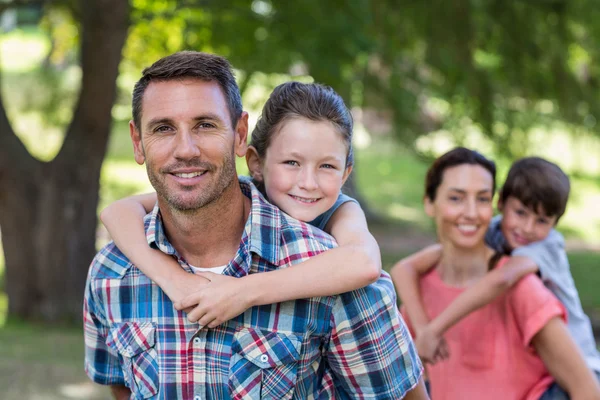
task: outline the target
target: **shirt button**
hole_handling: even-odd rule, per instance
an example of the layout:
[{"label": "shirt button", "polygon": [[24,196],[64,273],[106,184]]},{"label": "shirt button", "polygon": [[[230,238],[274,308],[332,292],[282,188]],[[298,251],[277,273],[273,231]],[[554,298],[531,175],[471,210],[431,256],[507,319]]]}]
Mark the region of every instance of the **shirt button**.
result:
[{"label": "shirt button", "polygon": [[196,344],[200,344],[201,341],[200,338],[194,338],[194,343]]},{"label": "shirt button", "polygon": [[133,352],[133,348],[130,346],[129,345],[126,349],[129,354],[132,354]]},{"label": "shirt button", "polygon": [[261,362],[266,363],[267,363],[269,359],[267,355],[266,354],[262,354],[260,358]]},{"label": "shirt button", "polygon": [[196,396],[195,395],[194,400],[202,400],[201,397],[202,396]]}]

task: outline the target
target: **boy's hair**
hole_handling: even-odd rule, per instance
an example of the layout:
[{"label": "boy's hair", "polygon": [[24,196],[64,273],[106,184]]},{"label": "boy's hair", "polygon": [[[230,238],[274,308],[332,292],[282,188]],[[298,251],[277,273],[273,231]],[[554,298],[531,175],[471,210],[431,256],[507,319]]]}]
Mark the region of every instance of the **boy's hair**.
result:
[{"label": "boy's hair", "polygon": [[317,122],[324,121],[332,123],[340,134],[347,147],[346,167],[353,166],[353,154],[352,143],[353,121],[352,116],[341,97],[330,87],[315,83],[308,84],[292,81],[277,86],[273,91],[262,109],[262,113],[252,133],[250,144],[255,147],[259,157],[264,158],[273,136],[278,132],[284,122],[290,119],[301,117]]},{"label": "boy's hair", "polygon": [[213,81],[218,83],[222,90],[227,103],[232,124],[234,130],[243,111],[240,92],[234,77],[230,63],[223,57],[207,53],[192,51],[181,51],[160,59],[149,67],[144,69],[141,77],[134,87],[132,99],[132,111],[134,123],[137,129],[141,130],[142,99],[145,91],[152,81],[160,82],[190,78],[209,82]]},{"label": "boy's hair", "polygon": [[427,172],[425,184],[425,197],[433,202],[435,200],[438,187],[442,184],[443,174],[446,169],[465,164],[478,165],[489,171],[493,179],[492,196],[495,192],[496,184],[496,168],[495,163],[476,151],[461,147],[457,147],[441,156],[436,159],[430,167]]},{"label": "boy's hair", "polygon": [[558,221],[565,211],[570,191],[570,182],[568,176],[555,164],[539,157],[526,157],[514,162],[510,169],[504,185],[500,191],[499,199],[503,204],[511,196],[517,199],[526,206],[538,213],[543,209],[546,216],[556,216]]}]

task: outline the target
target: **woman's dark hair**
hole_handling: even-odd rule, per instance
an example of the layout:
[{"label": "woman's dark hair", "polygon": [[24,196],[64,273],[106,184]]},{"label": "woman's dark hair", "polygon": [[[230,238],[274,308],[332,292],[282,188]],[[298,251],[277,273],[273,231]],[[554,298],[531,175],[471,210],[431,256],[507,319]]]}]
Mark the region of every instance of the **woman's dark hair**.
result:
[{"label": "woman's dark hair", "polygon": [[352,135],[353,129],[353,122],[352,115],[341,97],[330,87],[315,83],[308,84],[292,81],[280,85],[275,88],[264,106],[260,117],[252,133],[250,144],[255,147],[259,157],[264,158],[273,137],[278,131],[286,120],[300,117],[315,121],[328,121],[337,129],[347,146],[346,167],[353,165]]},{"label": "woman's dark hair", "polygon": [[489,171],[493,179],[492,196],[495,192],[496,186],[496,168],[495,163],[476,151],[461,147],[457,147],[441,156],[434,161],[427,172],[425,183],[425,197],[431,201],[435,200],[438,188],[441,184],[445,170],[462,164],[479,165]]}]

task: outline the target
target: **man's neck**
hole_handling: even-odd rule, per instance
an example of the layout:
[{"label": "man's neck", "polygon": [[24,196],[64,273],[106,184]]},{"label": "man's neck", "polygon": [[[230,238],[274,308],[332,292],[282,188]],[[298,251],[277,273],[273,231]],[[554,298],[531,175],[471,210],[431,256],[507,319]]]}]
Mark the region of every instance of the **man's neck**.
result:
[{"label": "man's neck", "polygon": [[237,179],[236,178],[217,200],[192,212],[182,212],[172,209],[160,198],[159,205],[166,234],[170,242],[177,251],[188,263],[197,267],[208,268],[227,264],[236,254],[251,207],[251,200],[242,193]]}]

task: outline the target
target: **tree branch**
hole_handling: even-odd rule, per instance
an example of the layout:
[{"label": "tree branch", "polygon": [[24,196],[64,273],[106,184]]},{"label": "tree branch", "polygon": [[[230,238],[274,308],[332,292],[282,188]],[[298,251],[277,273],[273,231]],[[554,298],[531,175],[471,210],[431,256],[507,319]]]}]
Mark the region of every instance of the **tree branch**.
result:
[{"label": "tree branch", "polygon": [[12,0],[12,1],[5,3],[0,3],[0,14],[9,9],[14,8],[35,5],[43,5],[48,4],[52,2],[52,0]]}]

